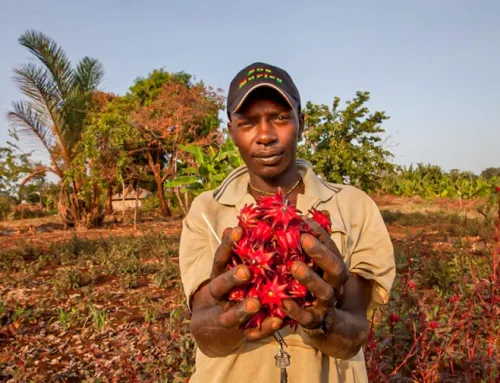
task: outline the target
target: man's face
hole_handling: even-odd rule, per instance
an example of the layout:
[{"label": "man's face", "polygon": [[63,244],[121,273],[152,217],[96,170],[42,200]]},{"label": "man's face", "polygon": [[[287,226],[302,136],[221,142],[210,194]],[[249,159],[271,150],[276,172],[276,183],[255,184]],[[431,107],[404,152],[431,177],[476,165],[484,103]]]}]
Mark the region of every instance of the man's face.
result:
[{"label": "man's face", "polygon": [[231,120],[228,124],[230,134],[250,172],[262,179],[275,179],[285,174],[287,170],[295,166],[297,143],[303,128],[303,120],[278,92],[269,87],[262,87],[252,92],[238,111],[231,114]]}]

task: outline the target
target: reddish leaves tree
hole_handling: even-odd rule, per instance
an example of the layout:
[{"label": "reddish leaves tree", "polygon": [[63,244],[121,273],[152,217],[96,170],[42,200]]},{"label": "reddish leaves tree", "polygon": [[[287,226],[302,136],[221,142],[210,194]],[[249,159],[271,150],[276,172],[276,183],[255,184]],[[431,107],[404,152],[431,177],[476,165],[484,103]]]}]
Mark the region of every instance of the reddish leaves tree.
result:
[{"label": "reddish leaves tree", "polygon": [[131,116],[131,122],[141,133],[143,138],[144,154],[156,183],[159,202],[162,213],[166,216],[170,215],[170,211],[166,202],[163,184],[170,178],[175,176],[177,171],[177,162],[184,153],[178,147],[190,143],[203,144],[218,138],[219,134],[216,129],[219,125],[218,113],[222,106],[223,98],[219,90],[215,91],[202,83],[191,85],[170,81],[163,85],[157,97],[146,105],[140,106]]}]

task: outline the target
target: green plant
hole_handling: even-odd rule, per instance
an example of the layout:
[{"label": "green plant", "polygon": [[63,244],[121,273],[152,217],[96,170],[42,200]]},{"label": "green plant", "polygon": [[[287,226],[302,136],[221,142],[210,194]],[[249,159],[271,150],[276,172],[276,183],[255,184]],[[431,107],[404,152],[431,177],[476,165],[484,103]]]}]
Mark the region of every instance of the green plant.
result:
[{"label": "green plant", "polygon": [[104,329],[106,325],[108,312],[107,312],[106,308],[100,309],[98,309],[95,305],[91,304],[89,306],[90,314],[86,319],[83,325],[84,329],[86,325],[86,324],[89,319],[92,319],[94,325],[100,332]]},{"label": "green plant", "polygon": [[169,281],[175,278],[179,277],[179,268],[177,264],[173,263],[169,263],[168,261],[164,261],[162,268],[153,275],[152,279],[152,283],[156,286],[162,288],[167,287]]},{"label": "green plant", "polygon": [[305,105],[304,112],[305,125],[304,130],[304,140],[300,144],[298,150],[299,157],[309,161],[313,165],[315,172],[327,181],[341,184],[347,182],[368,191],[377,189],[384,174],[391,174],[394,166],[390,161],[393,155],[385,148],[382,135],[385,131],[381,125],[389,118],[382,110],[371,113],[366,105],[370,98],[370,92],[357,92],[353,100],[347,101],[344,109],[340,109],[340,98],[335,97],[332,107],[325,105],[316,105],[310,102]]},{"label": "green plant", "polygon": [[67,329],[74,318],[77,317],[78,313],[78,309],[75,307],[70,308],[72,309],[59,308],[56,315],[52,318],[51,318],[50,322],[57,321],[59,322],[64,330],[68,330]]}]

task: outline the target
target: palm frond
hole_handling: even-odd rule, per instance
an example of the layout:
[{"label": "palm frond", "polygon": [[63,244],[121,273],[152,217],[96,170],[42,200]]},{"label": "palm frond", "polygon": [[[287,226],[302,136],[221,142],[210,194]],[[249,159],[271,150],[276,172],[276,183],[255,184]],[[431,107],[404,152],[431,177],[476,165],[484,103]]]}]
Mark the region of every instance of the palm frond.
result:
[{"label": "palm frond", "polygon": [[32,30],[28,30],[19,39],[19,43],[30,51],[35,57],[39,59],[48,72],[50,73],[56,89],[59,94],[61,99],[64,100],[71,89],[73,73],[70,62],[62,48],[59,47],[56,42],[46,35],[40,32]]},{"label": "palm frond", "polygon": [[[22,103],[23,109],[27,107],[34,109],[31,111],[23,110],[23,116],[29,115],[38,119],[38,125],[51,128],[53,134],[58,140],[57,145],[61,147],[62,154],[68,162],[69,161],[68,150],[68,144],[65,136],[68,128],[61,104],[62,103],[54,84],[50,79],[50,75],[45,68],[39,67],[32,63],[30,63],[14,69],[14,80],[19,86],[21,90],[30,100]],[[51,142],[53,148],[55,143]]]},{"label": "palm frond", "polygon": [[79,89],[79,90],[84,92],[93,91],[97,89],[101,82],[103,78],[104,74],[104,69],[102,65],[98,60],[88,57],[84,57],[78,64],[75,71],[75,79],[74,77],[75,84]]},{"label": "palm frond", "polygon": [[54,153],[54,147],[56,147],[57,143],[55,139],[53,129],[49,126],[43,124],[43,117],[33,108],[26,102],[20,101],[22,102],[14,102],[12,106],[12,110],[8,112],[7,116],[10,122],[11,126],[15,129],[16,133],[27,138],[41,143],[48,153],[55,168],[54,172],[58,175],[62,173],[58,165],[57,159]]},{"label": "palm frond", "polygon": [[53,131],[50,126],[44,125],[44,119],[37,110],[31,107],[28,102],[22,101],[18,102],[13,102],[12,106],[12,110],[7,113],[7,116],[12,126],[14,127],[17,134],[40,141],[49,153],[53,149],[55,142]]},{"label": "palm frond", "polygon": [[20,186],[23,186],[38,175],[46,174],[46,173],[50,172],[60,177],[61,179],[61,174],[58,173],[58,172],[51,168],[46,166],[44,166],[36,169],[31,173],[28,175],[21,181]]},{"label": "palm frond", "polygon": [[29,63],[14,69],[14,81],[19,87],[23,94],[33,101],[33,105],[41,114],[50,114],[53,109],[56,108],[59,101],[54,84],[50,82],[45,69],[37,66],[33,63]]}]

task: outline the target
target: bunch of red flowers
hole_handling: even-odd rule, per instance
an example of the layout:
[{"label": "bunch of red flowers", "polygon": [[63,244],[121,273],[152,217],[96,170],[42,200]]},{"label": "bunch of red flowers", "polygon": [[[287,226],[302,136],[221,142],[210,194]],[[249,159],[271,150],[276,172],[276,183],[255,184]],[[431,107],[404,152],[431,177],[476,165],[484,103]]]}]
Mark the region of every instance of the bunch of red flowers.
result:
[{"label": "bunch of red flowers", "polygon": [[[302,261],[314,270],[318,272],[318,267],[303,250],[301,246],[301,234],[306,233],[314,235],[309,226],[302,218],[301,212],[283,196],[283,192],[279,189],[274,195],[266,197],[260,197],[256,206],[252,204],[243,207],[238,217],[240,226],[243,230],[243,235],[234,248],[234,254],[230,263],[231,268],[239,264],[246,264],[250,270],[252,277],[247,283],[231,290],[228,297],[232,301],[241,301],[250,296],[259,299],[261,303],[261,309],[243,328],[260,327],[263,320],[270,315],[284,319],[281,328],[288,326],[297,327],[297,322],[287,316],[282,309],[283,305],[282,301],[286,299],[293,299],[303,307],[310,306],[314,298],[307,288],[294,279],[290,270],[294,261]],[[313,207],[309,212],[314,220],[320,224],[327,232],[331,233],[331,223],[330,218]]]}]

